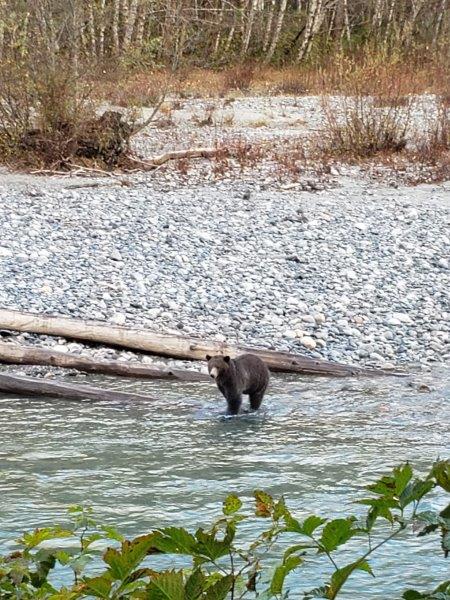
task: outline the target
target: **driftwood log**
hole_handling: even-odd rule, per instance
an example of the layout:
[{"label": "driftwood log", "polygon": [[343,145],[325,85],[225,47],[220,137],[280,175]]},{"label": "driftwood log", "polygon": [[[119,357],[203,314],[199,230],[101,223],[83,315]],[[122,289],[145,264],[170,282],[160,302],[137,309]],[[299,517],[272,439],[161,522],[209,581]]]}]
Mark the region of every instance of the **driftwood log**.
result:
[{"label": "driftwood log", "polygon": [[207,375],[193,371],[172,369],[168,370],[151,368],[138,363],[115,361],[96,361],[87,357],[69,354],[52,350],[0,342],[0,363],[23,365],[31,365],[50,366],[78,370],[83,372],[147,379],[158,379],[175,380],[183,382],[196,381],[205,381],[210,379]]},{"label": "driftwood log", "polygon": [[153,332],[91,321],[54,316],[40,315],[15,311],[0,309],[0,328],[18,331],[57,336],[84,341],[95,342],[174,358],[192,360],[205,360],[206,354],[227,354],[233,357],[246,352],[250,352],[260,357],[272,371],[332,376],[373,375],[398,375],[390,370],[371,369],[320,360],[295,354],[233,346],[224,343],[164,334],[158,334]]},{"label": "driftwood log", "polygon": [[25,395],[34,395],[76,400],[82,400],[87,399],[105,401],[128,401],[133,402],[154,401],[154,398],[149,396],[83,385],[74,385],[63,382],[48,381],[43,379],[18,376],[0,373],[0,393],[7,393]]}]

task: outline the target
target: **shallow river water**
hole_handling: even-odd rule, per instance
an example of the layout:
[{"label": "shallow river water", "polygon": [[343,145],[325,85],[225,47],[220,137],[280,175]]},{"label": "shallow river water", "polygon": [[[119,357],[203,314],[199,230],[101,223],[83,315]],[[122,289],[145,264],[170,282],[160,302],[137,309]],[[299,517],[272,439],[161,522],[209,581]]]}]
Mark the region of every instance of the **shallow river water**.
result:
[{"label": "shallow river water", "polygon": [[[219,415],[224,406],[212,384],[179,384],[163,382],[136,382],[88,378],[89,382],[152,394],[155,402],[135,404],[120,403],[114,404],[0,396],[0,550],[5,550],[22,531],[64,520],[67,506],[74,503],[91,504],[99,520],[116,524],[123,533],[131,536],[165,524],[178,524],[193,529],[219,515],[223,498],[231,490],[248,499],[254,489],[263,489],[274,495],[284,495],[294,514],[302,518],[313,512],[329,516],[362,512],[353,501],[364,494],[363,486],[408,458],[419,471],[426,471],[435,458],[450,456],[450,369],[415,378],[432,386],[432,391],[422,393],[410,385],[410,379],[377,378],[349,380],[274,376],[263,414],[224,419]],[[371,563],[379,579],[361,573],[346,588],[345,598],[378,600],[399,598],[404,587],[426,588],[450,575],[450,560],[443,560],[437,538],[416,539],[412,535],[383,547]],[[314,563],[291,578],[292,597],[300,597],[299,591],[312,588],[324,581],[321,569]],[[254,532],[245,526],[242,534],[250,539]],[[439,506],[443,498],[431,500]]]}]

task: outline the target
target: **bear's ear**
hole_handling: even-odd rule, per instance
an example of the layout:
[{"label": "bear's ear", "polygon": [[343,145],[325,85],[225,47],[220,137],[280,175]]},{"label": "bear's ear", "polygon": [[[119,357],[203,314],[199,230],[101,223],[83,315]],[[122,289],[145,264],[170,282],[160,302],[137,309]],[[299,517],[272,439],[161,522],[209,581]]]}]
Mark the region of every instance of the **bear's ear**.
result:
[{"label": "bear's ear", "polygon": [[230,356],[224,356],[224,361],[227,363],[229,363],[231,359]]},{"label": "bear's ear", "polygon": [[206,355],[206,360],[209,361],[212,357],[210,355]]}]

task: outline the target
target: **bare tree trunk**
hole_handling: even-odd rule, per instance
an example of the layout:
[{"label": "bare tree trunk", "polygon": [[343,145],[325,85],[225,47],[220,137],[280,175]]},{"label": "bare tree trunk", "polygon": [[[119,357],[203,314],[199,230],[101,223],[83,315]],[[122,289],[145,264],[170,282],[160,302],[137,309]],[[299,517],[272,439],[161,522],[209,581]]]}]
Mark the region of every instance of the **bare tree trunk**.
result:
[{"label": "bare tree trunk", "polygon": [[386,43],[388,41],[390,34],[392,30],[393,25],[394,9],[395,11],[396,0],[390,0],[390,2],[388,16],[386,25],[385,30],[384,42]]},{"label": "bare tree trunk", "polygon": [[349,42],[350,44],[351,36],[348,7],[348,0],[342,0],[343,4],[343,9],[344,27],[343,32],[345,32],[345,36],[347,40],[348,44]]},{"label": "bare tree trunk", "polygon": [[46,396],[66,399],[83,400],[87,399],[103,401],[120,402],[129,401],[133,402],[154,401],[153,397],[131,393],[94,387],[86,385],[75,385],[66,383],[13,375],[0,373],[0,393],[17,394],[22,396],[33,395]]},{"label": "bare tree trunk", "polygon": [[94,59],[96,52],[96,47],[94,17],[93,3],[88,1],[87,8],[87,14],[86,18],[88,35],[90,57]]},{"label": "bare tree trunk", "polygon": [[0,62],[3,58],[4,52],[4,37],[5,23],[4,21],[5,17],[4,8],[4,4],[3,0],[0,0]]},{"label": "bare tree trunk", "polygon": [[168,370],[155,369],[138,362],[114,361],[97,361],[81,355],[73,355],[42,348],[0,342],[0,363],[20,365],[36,365],[72,369],[88,373],[94,373],[124,377],[150,379],[160,379],[184,381],[203,381],[210,380],[209,376],[196,371],[172,369]]},{"label": "bare tree trunk", "polygon": [[236,29],[236,22],[235,20],[228,34],[226,42],[224,48],[224,52],[223,50],[224,55],[227,55],[230,50],[232,42],[233,42],[234,36]]},{"label": "bare tree trunk", "polygon": [[242,47],[241,54],[244,57],[247,53],[253,28],[256,4],[257,0],[248,0],[247,6],[248,10],[248,16],[245,29]]},{"label": "bare tree trunk", "polygon": [[146,16],[146,10],[145,3],[140,3],[138,9],[135,26],[135,42],[136,48],[141,52],[143,48],[143,41],[144,31]]},{"label": "bare tree trunk", "polygon": [[220,41],[222,37],[222,26],[224,18],[225,10],[225,4],[222,0],[221,4],[221,8],[219,16],[217,23],[217,31],[213,47],[213,57],[217,56],[220,44]]},{"label": "bare tree trunk", "polygon": [[78,77],[79,65],[79,52],[80,30],[80,9],[78,0],[72,0],[70,8],[71,8],[70,42],[71,61],[73,68],[74,73],[76,78]]},{"label": "bare tree trunk", "polygon": [[119,24],[120,4],[120,0],[113,0],[112,11],[113,11],[112,16],[111,34],[112,38],[112,43],[113,51],[116,56],[118,55],[120,50],[119,43]]},{"label": "bare tree trunk", "polygon": [[138,0],[130,0],[129,8],[127,12],[127,17],[125,25],[124,32],[122,47],[122,50],[126,52],[130,45],[135,25],[138,9]]},{"label": "bare tree trunk", "polygon": [[375,6],[372,19],[372,29],[376,31],[380,29],[382,23],[383,17],[383,5],[385,0],[375,0]]},{"label": "bare tree trunk", "polygon": [[159,334],[148,331],[64,317],[57,317],[0,309],[0,327],[13,330],[60,336],[73,339],[101,342],[105,344],[145,351],[160,355],[191,360],[205,360],[206,354],[227,354],[234,357],[241,353],[250,352],[260,357],[272,371],[291,372],[341,376],[372,374],[392,374],[392,372],[346,365],[294,354],[252,348],[231,346],[225,343],[171,335]]},{"label": "bare tree trunk", "polygon": [[281,30],[284,18],[287,5],[287,0],[281,0],[278,16],[276,24],[271,43],[265,58],[265,63],[269,63],[272,58],[279,40]]},{"label": "bare tree trunk", "polygon": [[126,32],[128,28],[129,8],[129,1],[133,0],[120,0],[120,5],[119,11],[121,26],[119,25],[119,50],[121,55],[123,53],[125,32]]},{"label": "bare tree trunk", "polygon": [[98,8],[98,37],[97,54],[100,59],[103,58],[105,50],[105,33],[106,23],[105,4],[105,0],[100,0]]},{"label": "bare tree trunk", "polygon": [[307,21],[302,42],[297,56],[297,61],[300,62],[309,55],[313,39],[320,28],[324,16],[322,11],[323,5],[323,0],[310,0],[310,3],[307,17]]},{"label": "bare tree trunk", "polygon": [[276,0],[271,0],[271,3],[267,20],[264,37],[263,42],[263,52],[266,52],[269,46],[270,34],[272,30],[272,25],[276,7]]},{"label": "bare tree trunk", "polygon": [[438,13],[434,31],[432,43],[433,46],[436,46],[438,41],[443,21],[447,8],[448,0],[442,0],[439,11]]}]

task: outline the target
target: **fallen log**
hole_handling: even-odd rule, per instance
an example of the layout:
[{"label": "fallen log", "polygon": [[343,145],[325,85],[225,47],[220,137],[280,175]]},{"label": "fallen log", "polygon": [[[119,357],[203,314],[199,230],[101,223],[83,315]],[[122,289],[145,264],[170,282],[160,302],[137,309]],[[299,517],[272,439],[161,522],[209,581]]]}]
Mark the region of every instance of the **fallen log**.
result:
[{"label": "fallen log", "polygon": [[198,339],[166,334],[159,334],[149,331],[91,321],[54,316],[40,315],[4,309],[0,309],[0,328],[32,333],[59,336],[71,339],[102,343],[108,345],[136,350],[158,355],[190,360],[205,360],[206,354],[227,354],[234,357],[245,352],[254,353],[266,362],[270,370],[281,372],[291,372],[316,375],[337,376],[366,375],[401,375],[390,370],[373,369],[331,362],[294,354],[243,347],[235,347],[222,342],[204,341]]},{"label": "fallen log", "polygon": [[145,160],[141,160],[131,156],[126,156],[130,161],[139,165],[145,169],[150,170],[154,169],[172,160],[178,160],[188,158],[211,158],[221,153],[221,150],[217,148],[203,147],[191,149],[185,150],[169,151],[159,155],[149,158]]},{"label": "fallen log", "polygon": [[158,379],[175,380],[183,382],[196,381],[205,381],[210,379],[207,375],[193,371],[173,369],[167,370],[151,368],[139,363],[112,361],[96,361],[87,357],[59,352],[49,349],[45,349],[0,342],[0,363],[23,365],[36,365],[57,367],[78,370],[82,372],[148,379]]},{"label": "fallen log", "polygon": [[144,395],[101,388],[84,385],[75,385],[66,383],[6,374],[0,373],[0,393],[8,393],[24,395],[35,395],[76,400],[83,400],[85,399],[107,401],[129,401],[133,402],[154,401],[154,398]]}]

